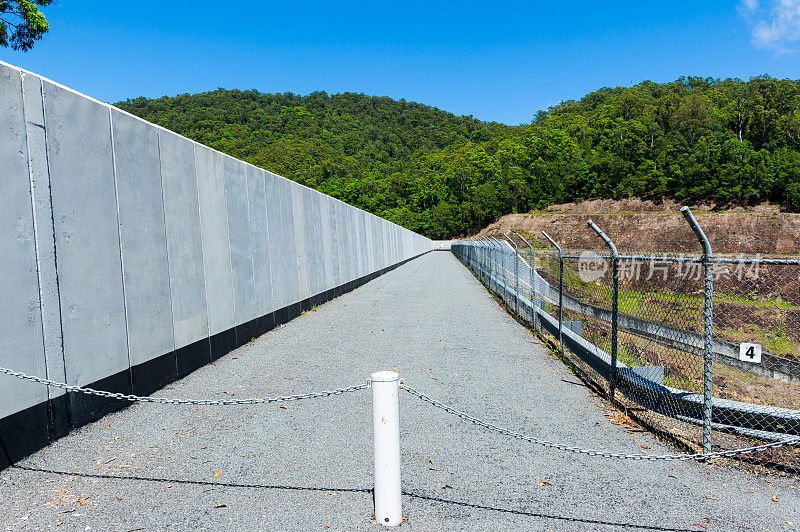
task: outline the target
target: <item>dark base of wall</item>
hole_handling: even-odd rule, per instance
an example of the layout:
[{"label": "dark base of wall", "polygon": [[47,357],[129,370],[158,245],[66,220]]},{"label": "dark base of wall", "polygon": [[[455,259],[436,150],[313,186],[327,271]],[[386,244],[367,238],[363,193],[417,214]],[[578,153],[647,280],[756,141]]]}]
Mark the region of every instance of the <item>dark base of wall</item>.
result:
[{"label": "dark base of wall", "polygon": [[[304,312],[350,291],[426,253],[423,253],[278,310],[163,355],[87,385],[94,389],[138,395],[148,395],[170,383],[221,357],[278,326],[288,322]],[[33,453],[75,429],[97,420],[105,415],[120,410],[131,403],[127,401],[111,399],[77,392],[70,392],[65,395],[47,401],[0,419],[0,470]]]},{"label": "dark base of wall", "polygon": [[208,338],[204,338],[193,343],[178,349],[175,351],[177,364],[177,378],[182,378],[212,361],[210,342]]}]

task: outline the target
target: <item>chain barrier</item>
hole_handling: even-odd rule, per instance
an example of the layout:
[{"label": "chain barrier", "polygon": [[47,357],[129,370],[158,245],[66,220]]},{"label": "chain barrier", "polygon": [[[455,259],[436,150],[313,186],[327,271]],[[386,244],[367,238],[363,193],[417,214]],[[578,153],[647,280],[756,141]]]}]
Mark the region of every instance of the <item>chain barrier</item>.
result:
[{"label": "chain barrier", "polygon": [[232,400],[196,399],[183,399],[141,396],[97,390],[91,388],[72,385],[29,375],[6,368],[0,367],[0,373],[26,380],[63,389],[69,392],[78,392],[86,394],[133,402],[186,405],[211,405],[215,406],[228,405],[245,405],[264,404],[276,402],[283,402],[332,396],[371,388],[371,382],[368,378],[366,383],[349,387],[295,395]]},{"label": "chain barrier", "polygon": [[[574,453],[611,458],[656,461],[673,461],[704,460],[744,455],[785,446],[800,444],[800,437],[747,448],[706,453],[653,455],[620,453],[609,452],[566,445],[522,434],[493,424],[453,408],[427,396],[401,382],[400,387],[410,394],[431,405],[488,430],[517,439],[546,447]],[[371,379],[364,384],[331,390],[293,395],[235,400],[185,399],[153,397],[111,392],[58,382],[0,367],[0,373],[21,379],[59,388],[69,392],[77,392],[114,399],[135,402],[183,405],[202,405],[209,406],[262,404],[327,397],[371,388]]]},{"label": "chain barrier", "polygon": [[[800,444],[800,437],[751,447],[706,453],[686,454],[665,454],[659,455],[615,453],[593,449],[586,449],[549,441],[519,433],[496,425],[470,415],[431,398],[401,382],[400,388],[429,404],[441,409],[448,413],[493,432],[553,449],[592,456],[600,456],[606,458],[619,458],[627,460],[672,461],[703,460],[744,455],[790,445]],[[370,388],[372,384],[369,379],[363,384],[330,390],[292,395],[286,395],[245,399],[179,399],[164,397],[151,397],[98,390],[51,380],[0,367],[0,373],[26,380],[62,389],[69,392],[77,392],[130,402],[182,405],[216,406],[231,405],[252,405],[328,397]]]},{"label": "chain barrier", "polygon": [[576,454],[633,460],[662,461],[682,461],[697,460],[697,461],[745,455],[770,449],[774,449],[789,445],[800,444],[800,437],[746,448],[705,453],[652,455],[607,452],[593,449],[586,449],[553,442],[515,432],[509,429],[503,428],[453,408],[427,396],[411,387],[401,383],[400,387],[421,400],[460,418],[491,431],[535,444]]}]

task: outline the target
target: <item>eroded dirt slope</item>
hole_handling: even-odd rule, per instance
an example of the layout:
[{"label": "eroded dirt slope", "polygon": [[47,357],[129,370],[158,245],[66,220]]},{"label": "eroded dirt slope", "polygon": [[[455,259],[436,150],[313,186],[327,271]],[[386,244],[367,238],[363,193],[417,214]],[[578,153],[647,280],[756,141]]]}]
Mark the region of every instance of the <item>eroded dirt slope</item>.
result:
[{"label": "eroded dirt slope", "polygon": [[[682,204],[669,199],[657,204],[652,201],[633,198],[622,200],[596,200],[551,206],[547,210],[535,213],[506,215],[480,232],[477,236],[506,234],[516,232],[533,237],[538,245],[545,247],[547,241],[540,235],[543,229],[560,244],[573,249],[594,248],[602,247],[601,240],[586,226],[587,220],[592,219],[612,238],[619,249],[656,252],[697,251],[700,246],[679,211]],[[772,254],[800,254],[800,214],[782,213],[776,205],[765,204],[753,207],[719,211],[712,205],[689,205],[717,253]]]}]

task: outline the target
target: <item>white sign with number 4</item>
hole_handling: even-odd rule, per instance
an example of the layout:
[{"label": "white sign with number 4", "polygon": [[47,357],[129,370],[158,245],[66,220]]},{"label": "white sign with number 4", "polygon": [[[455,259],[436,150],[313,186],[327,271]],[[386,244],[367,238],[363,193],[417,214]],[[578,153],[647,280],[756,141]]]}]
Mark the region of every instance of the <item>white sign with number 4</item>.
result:
[{"label": "white sign with number 4", "polygon": [[760,344],[746,343],[741,343],[739,351],[739,360],[754,363],[761,363],[761,357],[762,347]]}]

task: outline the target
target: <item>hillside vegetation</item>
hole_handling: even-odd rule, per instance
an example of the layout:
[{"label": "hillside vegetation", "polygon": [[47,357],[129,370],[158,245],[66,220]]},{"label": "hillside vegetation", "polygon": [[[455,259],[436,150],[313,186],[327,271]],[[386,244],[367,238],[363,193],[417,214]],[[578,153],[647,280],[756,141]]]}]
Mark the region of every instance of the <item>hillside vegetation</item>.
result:
[{"label": "hillside vegetation", "polygon": [[117,103],[118,107],[212,147],[285,176],[433,238],[446,238],[475,232],[503,215],[592,198],[667,197],[683,201],[708,201],[724,206],[772,202],[790,211],[800,211],[800,81],[758,77],[749,81],[684,78],[665,84],[646,82],[627,88],[605,88],[538,113],[528,126],[508,126],[455,115],[420,104],[352,93],[329,95],[321,91],[305,96],[222,89],[206,93],[154,99],[138,98]]}]

